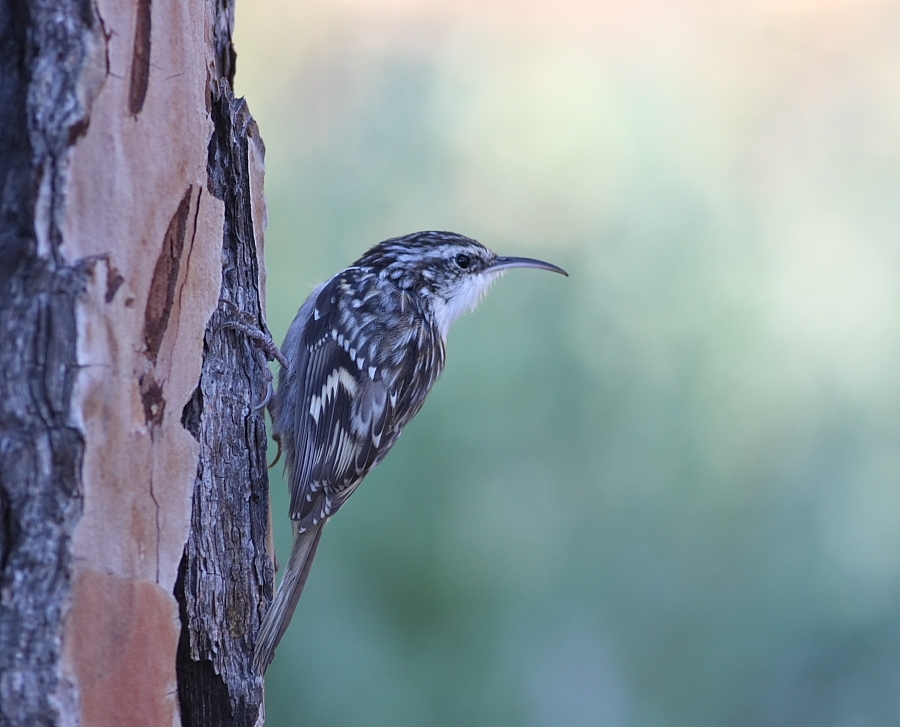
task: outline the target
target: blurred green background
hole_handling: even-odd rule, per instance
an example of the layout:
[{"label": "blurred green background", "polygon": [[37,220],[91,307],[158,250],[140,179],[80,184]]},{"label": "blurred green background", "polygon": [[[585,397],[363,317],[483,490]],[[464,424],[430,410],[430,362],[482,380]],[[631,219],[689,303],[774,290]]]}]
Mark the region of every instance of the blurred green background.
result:
[{"label": "blurred green background", "polygon": [[[421,229],[451,229],[477,238],[498,252],[544,258],[570,269],[571,278],[514,270],[450,334],[448,366],[426,405],[389,456],[328,527],[306,593],[267,678],[268,725],[329,727],[870,726],[900,723],[900,3],[871,0],[676,0],[600,1],[241,0],[237,20],[238,92],[246,96],[267,145],[269,323],[279,341],[309,290],[381,239]],[[285,486],[273,475],[277,541],[284,559],[290,539]]]}]

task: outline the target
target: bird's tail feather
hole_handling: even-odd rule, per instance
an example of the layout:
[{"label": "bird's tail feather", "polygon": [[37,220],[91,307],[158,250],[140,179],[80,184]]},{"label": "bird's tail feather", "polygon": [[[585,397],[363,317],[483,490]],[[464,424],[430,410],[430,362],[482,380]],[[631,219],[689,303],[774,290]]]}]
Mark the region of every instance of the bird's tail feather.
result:
[{"label": "bird's tail feather", "polygon": [[270,607],[266,613],[257,636],[254,657],[254,667],[263,674],[271,662],[276,648],[287,628],[301,595],[320,540],[324,521],[295,536],[293,547],[284,576]]}]

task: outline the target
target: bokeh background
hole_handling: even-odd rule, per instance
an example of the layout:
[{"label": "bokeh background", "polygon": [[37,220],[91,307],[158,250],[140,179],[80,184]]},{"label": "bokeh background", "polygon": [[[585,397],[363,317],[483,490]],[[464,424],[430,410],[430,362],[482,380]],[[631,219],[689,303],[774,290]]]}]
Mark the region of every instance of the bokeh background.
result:
[{"label": "bokeh background", "polygon": [[[540,257],[569,268],[571,277],[516,270],[497,284],[480,309],[453,328],[446,373],[391,454],[329,525],[299,611],[267,677],[269,725],[330,727],[873,726],[900,724],[900,5],[883,0],[486,0],[241,0],[237,17],[238,92],[246,96],[267,144],[269,322],[279,340],[309,290],[381,239],[420,229],[450,229],[478,238],[500,253]],[[273,486],[278,546],[284,559],[290,538],[284,482],[275,475]]]}]

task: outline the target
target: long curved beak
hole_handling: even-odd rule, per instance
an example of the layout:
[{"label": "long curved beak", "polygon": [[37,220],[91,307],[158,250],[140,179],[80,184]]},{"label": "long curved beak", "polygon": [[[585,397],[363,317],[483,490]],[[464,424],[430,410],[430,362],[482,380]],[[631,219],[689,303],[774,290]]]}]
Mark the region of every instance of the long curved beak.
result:
[{"label": "long curved beak", "polygon": [[568,273],[562,268],[547,262],[529,258],[521,257],[507,257],[499,256],[488,269],[490,271],[500,271],[515,268],[531,268],[547,270],[561,274],[568,277]]}]

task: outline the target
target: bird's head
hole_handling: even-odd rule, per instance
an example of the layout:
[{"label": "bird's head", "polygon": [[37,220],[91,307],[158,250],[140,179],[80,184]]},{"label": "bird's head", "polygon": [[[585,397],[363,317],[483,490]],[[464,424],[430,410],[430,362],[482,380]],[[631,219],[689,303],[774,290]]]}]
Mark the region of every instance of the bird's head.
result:
[{"label": "bird's head", "polygon": [[499,256],[475,240],[452,232],[426,231],[387,240],[370,249],[355,265],[377,271],[380,278],[394,282],[402,290],[417,294],[425,299],[443,336],[458,317],[474,308],[493,282],[506,271],[513,268],[537,268],[568,275],[565,270],[549,263],[529,258]]}]

